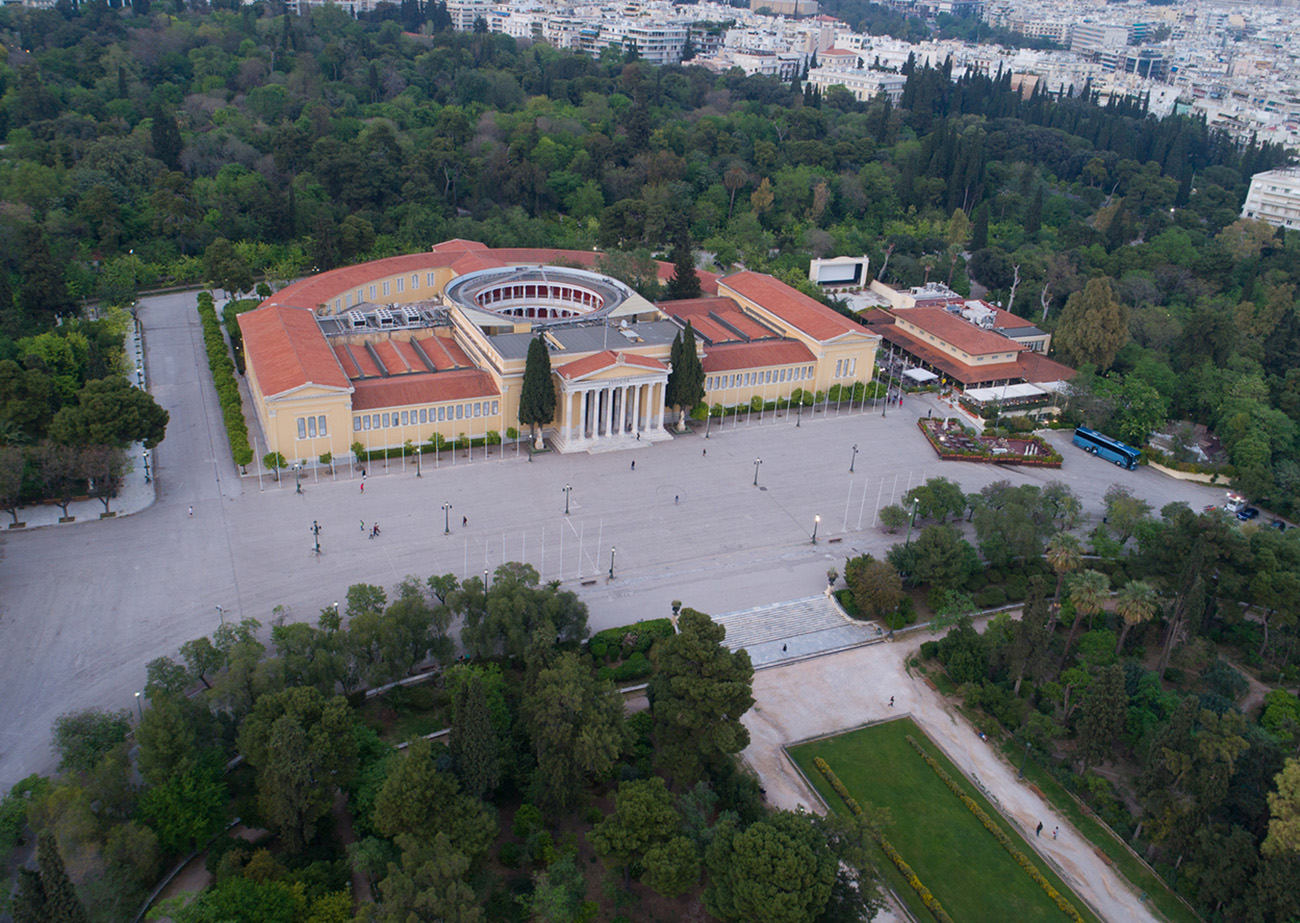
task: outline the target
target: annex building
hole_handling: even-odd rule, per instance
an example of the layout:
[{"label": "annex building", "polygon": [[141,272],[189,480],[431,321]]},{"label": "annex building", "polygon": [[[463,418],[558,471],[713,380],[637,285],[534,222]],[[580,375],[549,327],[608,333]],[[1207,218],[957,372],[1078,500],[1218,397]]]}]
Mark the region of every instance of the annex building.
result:
[{"label": "annex building", "polygon": [[[815,391],[872,379],[880,336],[770,276],[747,271],[724,277],[699,272],[705,298],[652,304],[623,283],[599,272],[600,254],[586,251],[489,248],[478,242],[453,239],[423,252],[333,270],[291,284],[240,317],[250,392],[267,451],[278,452],[288,461],[349,457],[357,442],[368,451],[443,440],[505,438],[516,422],[528,344],[540,335],[549,350],[558,410],[543,436],[560,452],[603,451],[668,439],[674,419],[665,403],[671,343],[690,321],[706,378],[705,402],[730,404],[786,399],[796,390]],[[672,264],[657,263],[660,280],[671,278]]]}]

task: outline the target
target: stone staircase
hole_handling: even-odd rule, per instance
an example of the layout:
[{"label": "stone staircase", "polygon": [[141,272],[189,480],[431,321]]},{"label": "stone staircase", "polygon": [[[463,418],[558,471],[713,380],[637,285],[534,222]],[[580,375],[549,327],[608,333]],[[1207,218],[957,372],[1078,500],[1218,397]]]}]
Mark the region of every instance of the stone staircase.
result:
[{"label": "stone staircase", "polygon": [[795,600],[752,608],[715,617],[715,621],[726,628],[725,644],[731,649],[752,648],[761,644],[843,627],[851,623],[832,600],[823,594]]}]

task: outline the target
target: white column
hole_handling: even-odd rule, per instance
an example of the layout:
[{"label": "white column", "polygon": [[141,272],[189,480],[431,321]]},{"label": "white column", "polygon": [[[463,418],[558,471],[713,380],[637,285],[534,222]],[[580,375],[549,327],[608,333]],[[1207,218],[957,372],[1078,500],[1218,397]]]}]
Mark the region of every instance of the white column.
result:
[{"label": "white column", "polygon": [[647,428],[652,431],[657,431],[661,429],[661,406],[663,391],[663,382],[656,382],[649,385],[648,398]]},{"label": "white column", "polygon": [[574,391],[565,391],[565,420],[564,422],[565,442],[571,442],[573,438],[573,403]]},{"label": "white column", "polygon": [[615,392],[612,387],[607,387],[605,390],[607,404],[605,417],[606,425],[606,438],[612,437],[614,433],[614,402]]},{"label": "white column", "polygon": [[628,427],[631,404],[631,385],[624,385],[620,390],[619,429],[620,436],[626,435]]},{"label": "white column", "polygon": [[588,401],[590,393],[589,389],[584,389],[579,392],[579,433],[578,437],[579,441],[585,441],[587,437],[588,407]]},{"label": "white column", "polygon": [[633,396],[632,417],[634,433],[639,434],[642,428],[640,418],[640,398],[643,385],[638,385],[633,388]]}]

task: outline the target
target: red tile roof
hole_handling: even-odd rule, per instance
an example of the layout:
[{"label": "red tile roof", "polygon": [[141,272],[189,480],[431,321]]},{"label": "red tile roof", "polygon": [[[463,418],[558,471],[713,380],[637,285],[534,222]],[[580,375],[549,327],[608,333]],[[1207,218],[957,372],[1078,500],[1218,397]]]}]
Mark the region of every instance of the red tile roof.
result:
[{"label": "red tile roof", "polygon": [[963,350],[973,357],[998,353],[1014,352],[1026,349],[1023,345],[1000,334],[978,327],[960,316],[939,308],[913,308],[898,311],[895,315],[898,323],[908,322],[959,350]]},{"label": "red tile roof", "polygon": [[731,291],[758,304],[811,337],[823,341],[854,331],[867,332],[855,322],[769,275],[748,271],[744,271],[719,280],[719,292]]},{"label": "red tile roof", "polygon": [[971,386],[990,381],[1019,377],[1019,366],[1015,361],[975,366],[954,359],[948,354],[896,326],[884,326],[875,328],[885,340],[897,345],[925,364],[941,372],[964,386]]},{"label": "red tile roof", "polygon": [[[263,304],[280,304],[314,309],[377,279],[409,273],[419,273],[441,268],[451,268],[456,275],[518,263],[565,263],[596,271],[600,254],[593,251],[531,248],[512,248],[492,249],[478,242],[457,239],[435,245],[430,251],[387,258],[337,269],[306,278],[275,293]],[[718,275],[705,271],[697,271],[703,290],[716,293]],[[659,280],[666,281],[674,274],[673,263],[656,260]]]},{"label": "red tile roof", "polygon": [[554,371],[562,377],[571,380],[620,364],[647,369],[661,371],[667,368],[661,361],[648,357],[606,350],[556,367]]},{"label": "red tile roof", "polygon": [[368,411],[407,406],[488,397],[498,397],[500,392],[490,375],[477,370],[467,369],[448,372],[404,375],[385,379],[379,378],[356,382],[352,402],[353,411]]},{"label": "red tile roof", "polygon": [[1018,357],[1018,361],[1022,369],[1025,380],[1031,383],[1039,383],[1071,380],[1076,374],[1076,370],[1034,351],[1024,351]]},{"label": "red tile roof", "polygon": [[816,361],[813,354],[802,342],[782,339],[748,343],[730,343],[718,345],[709,348],[702,362],[703,368],[706,373],[810,363]]},{"label": "red tile roof", "polygon": [[349,387],[348,378],[310,310],[280,306],[269,306],[239,315],[238,321],[241,329],[248,363],[254,370],[263,396],[269,398],[305,385],[314,385],[344,389]]}]

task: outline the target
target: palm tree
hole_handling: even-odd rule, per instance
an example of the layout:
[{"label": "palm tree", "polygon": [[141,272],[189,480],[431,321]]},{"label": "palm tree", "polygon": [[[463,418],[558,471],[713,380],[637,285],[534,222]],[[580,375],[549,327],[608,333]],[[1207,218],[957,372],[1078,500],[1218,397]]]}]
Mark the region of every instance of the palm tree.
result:
[{"label": "palm tree", "polygon": [[1062,664],[1068,660],[1068,655],[1084,615],[1092,617],[1103,611],[1105,601],[1109,594],[1109,578],[1104,574],[1090,569],[1084,571],[1072,580],[1069,597],[1075,611],[1075,617],[1065,647]]},{"label": "palm tree", "polygon": [[1116,602],[1116,611],[1124,619],[1116,650],[1117,655],[1122,651],[1127,634],[1135,625],[1142,624],[1152,619],[1158,611],[1158,601],[1154,586],[1147,581],[1135,580],[1128,583],[1118,591]]},{"label": "palm tree", "polygon": [[1052,602],[1054,621],[1059,613],[1060,600],[1065,576],[1079,568],[1081,562],[1082,550],[1079,540],[1069,532],[1058,532],[1049,540],[1045,552],[1045,557],[1057,576],[1056,587]]}]

